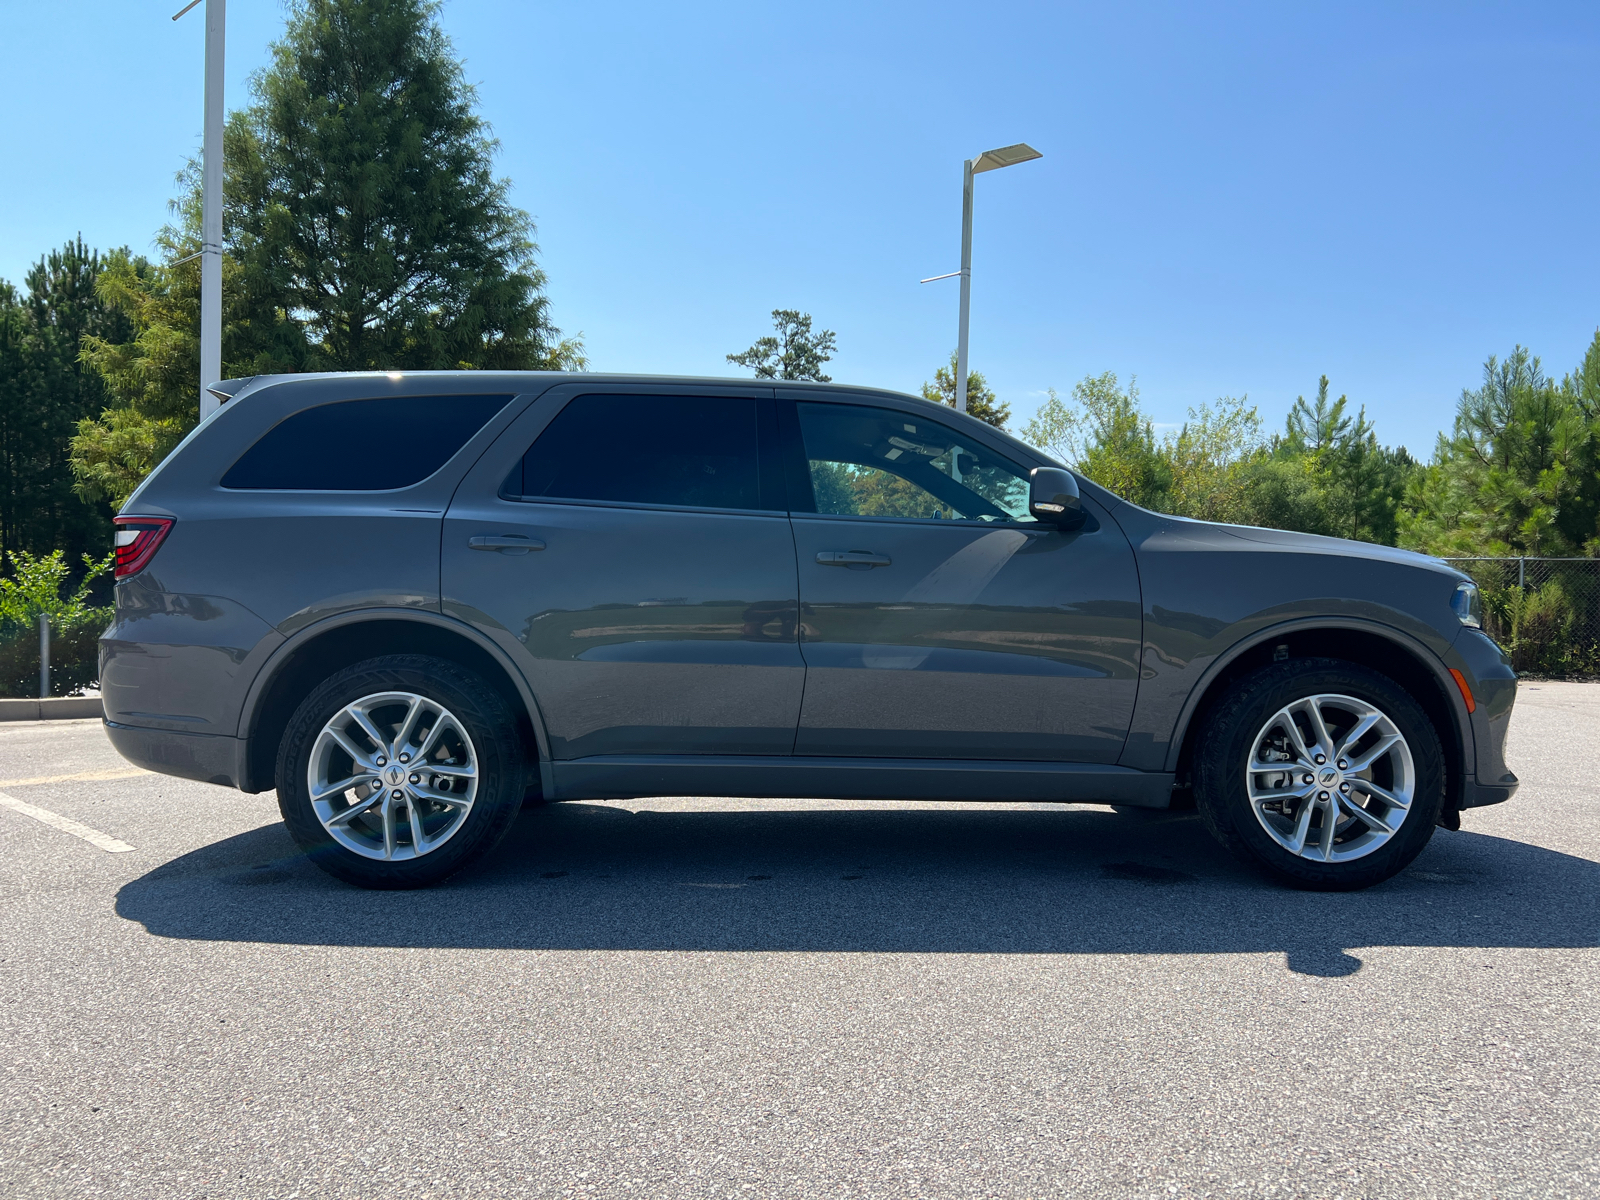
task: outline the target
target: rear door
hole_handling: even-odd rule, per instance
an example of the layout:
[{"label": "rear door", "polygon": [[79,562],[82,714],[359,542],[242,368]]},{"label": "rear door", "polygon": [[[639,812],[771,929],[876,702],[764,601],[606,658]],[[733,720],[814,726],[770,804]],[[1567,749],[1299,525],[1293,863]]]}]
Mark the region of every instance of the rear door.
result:
[{"label": "rear door", "polygon": [[1136,696],[1141,613],[1139,587],[1131,548],[1115,524],[1095,510],[1084,529],[1066,534],[1027,515],[1027,467],[929,415],[926,407],[778,400],[793,451],[791,485],[802,611],[802,647],[808,670],[796,755],[1116,762],[1126,737]]},{"label": "rear door", "polygon": [[776,450],[776,429],[770,389],[577,384],[559,386],[536,401],[484,456],[456,494],[443,528],[442,587],[444,610],[479,626],[519,662],[535,693],[556,760],[623,754],[790,754],[805,680],[797,633],[798,599],[794,551]]}]

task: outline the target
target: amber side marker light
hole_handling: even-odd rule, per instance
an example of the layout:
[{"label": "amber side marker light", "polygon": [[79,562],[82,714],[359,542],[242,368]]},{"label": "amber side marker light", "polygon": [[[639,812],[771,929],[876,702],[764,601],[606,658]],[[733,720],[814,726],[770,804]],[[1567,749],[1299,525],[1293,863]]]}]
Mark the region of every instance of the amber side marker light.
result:
[{"label": "amber side marker light", "polygon": [[1450,672],[1460,691],[1469,714],[1475,713],[1476,705],[1475,700],[1468,684],[1462,672],[1451,667]]},{"label": "amber side marker light", "polygon": [[115,530],[115,554],[114,579],[119,582],[141,571],[150,561],[174,524],[172,518],[119,516],[114,518]]}]

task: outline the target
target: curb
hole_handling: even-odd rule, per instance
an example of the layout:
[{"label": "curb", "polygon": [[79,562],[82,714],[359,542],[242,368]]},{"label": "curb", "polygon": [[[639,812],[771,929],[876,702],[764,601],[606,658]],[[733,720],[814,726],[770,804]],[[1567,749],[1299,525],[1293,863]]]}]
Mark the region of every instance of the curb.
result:
[{"label": "curb", "polygon": [[35,721],[39,720],[103,718],[103,705],[100,697],[90,696],[86,697],[63,697],[43,699],[0,699],[0,721]]}]

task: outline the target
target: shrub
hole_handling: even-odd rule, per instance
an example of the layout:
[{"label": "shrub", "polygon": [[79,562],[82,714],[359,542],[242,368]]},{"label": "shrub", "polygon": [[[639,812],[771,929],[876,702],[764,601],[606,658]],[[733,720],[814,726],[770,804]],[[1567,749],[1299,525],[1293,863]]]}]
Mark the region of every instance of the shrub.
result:
[{"label": "shrub", "polygon": [[89,601],[94,584],[112,570],[112,555],[97,562],[84,556],[83,573],[75,588],[63,594],[70,584],[70,567],[60,550],[39,557],[22,550],[7,554],[12,571],[12,578],[0,579],[0,697],[37,697],[39,672],[38,617],[42,612],[49,617],[51,630],[51,694],[70,695],[98,681],[98,638],[111,619],[111,606],[95,606]]}]

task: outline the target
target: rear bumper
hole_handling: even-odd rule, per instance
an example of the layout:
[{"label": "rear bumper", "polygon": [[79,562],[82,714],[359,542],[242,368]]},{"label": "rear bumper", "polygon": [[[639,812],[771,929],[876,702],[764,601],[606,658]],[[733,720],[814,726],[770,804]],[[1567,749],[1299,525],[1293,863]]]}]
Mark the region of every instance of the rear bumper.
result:
[{"label": "rear bumper", "polygon": [[105,720],[104,725],[109,739],[120,754],[131,763],[151,771],[204,782],[233,787],[241,777],[245,743],[234,737],[144,728]]}]

